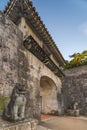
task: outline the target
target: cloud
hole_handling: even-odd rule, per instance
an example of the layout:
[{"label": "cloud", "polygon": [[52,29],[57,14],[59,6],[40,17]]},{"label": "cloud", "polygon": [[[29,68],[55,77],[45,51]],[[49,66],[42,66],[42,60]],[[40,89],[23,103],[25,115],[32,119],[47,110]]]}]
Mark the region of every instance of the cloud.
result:
[{"label": "cloud", "polygon": [[85,24],[84,22],[81,26],[80,24],[80,29],[86,36],[87,34],[87,22]]},{"label": "cloud", "polygon": [[85,27],[83,31],[86,35],[87,33],[87,27],[86,28]]}]

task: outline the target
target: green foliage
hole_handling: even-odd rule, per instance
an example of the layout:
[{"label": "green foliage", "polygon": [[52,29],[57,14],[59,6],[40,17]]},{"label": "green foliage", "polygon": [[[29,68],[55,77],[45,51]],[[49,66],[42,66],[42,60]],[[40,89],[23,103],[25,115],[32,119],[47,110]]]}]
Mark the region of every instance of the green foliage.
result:
[{"label": "green foliage", "polygon": [[0,96],[0,112],[2,112],[3,111],[5,102],[8,100],[8,97]]},{"label": "green foliage", "polygon": [[81,53],[75,53],[69,57],[73,58],[72,59],[71,61],[68,61],[64,67],[64,69],[67,69],[80,66],[83,65],[87,65],[87,50],[86,50]]}]

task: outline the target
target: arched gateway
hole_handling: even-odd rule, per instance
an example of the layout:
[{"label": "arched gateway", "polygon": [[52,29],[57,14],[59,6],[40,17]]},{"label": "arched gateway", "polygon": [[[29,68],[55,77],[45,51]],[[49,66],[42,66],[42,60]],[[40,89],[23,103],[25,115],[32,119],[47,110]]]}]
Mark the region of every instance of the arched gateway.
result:
[{"label": "arched gateway", "polygon": [[[2,45],[2,49],[1,53],[2,57],[4,57],[2,68],[4,67],[4,69],[1,69],[1,73],[3,73],[2,70],[5,70],[4,75],[2,75],[2,79],[6,79],[4,80],[6,81],[2,80],[3,91],[0,94],[5,94],[3,95],[9,96],[11,93],[13,88],[17,82],[18,82],[26,86],[28,94],[27,95],[26,118],[27,117],[34,117],[39,118],[42,111],[42,113],[46,113],[57,114],[60,108],[59,107],[57,98],[57,94],[61,92],[61,79],[64,75],[60,69],[61,66],[65,64],[65,61],[56,45],[42,21],[40,17],[33,6],[31,1],[29,0],[9,0],[9,3],[6,8],[4,12],[5,15],[3,19],[4,24],[1,24],[0,29],[3,31],[0,31],[0,36],[1,36],[3,40],[2,39],[3,44],[7,44],[5,49]],[[8,21],[4,18],[8,16]],[[5,34],[4,36],[2,32],[6,33]],[[5,66],[9,67],[7,68],[7,70]],[[9,57],[7,57],[7,54],[8,54]],[[6,42],[4,42],[5,38]]]},{"label": "arched gateway", "polygon": [[58,114],[58,103],[57,98],[58,90],[56,85],[52,79],[46,76],[42,76],[40,82],[40,90],[41,104],[41,113],[46,114]]}]

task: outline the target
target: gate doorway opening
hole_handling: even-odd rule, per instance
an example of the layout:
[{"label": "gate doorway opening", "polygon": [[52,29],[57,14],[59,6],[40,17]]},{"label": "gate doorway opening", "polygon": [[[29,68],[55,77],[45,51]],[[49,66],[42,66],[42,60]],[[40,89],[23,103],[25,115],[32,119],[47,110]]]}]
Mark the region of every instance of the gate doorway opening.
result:
[{"label": "gate doorway opening", "polygon": [[57,88],[53,80],[50,78],[46,76],[42,76],[44,77],[41,77],[40,84],[40,104],[41,114],[46,114],[57,115],[58,111],[58,107],[57,94]]}]

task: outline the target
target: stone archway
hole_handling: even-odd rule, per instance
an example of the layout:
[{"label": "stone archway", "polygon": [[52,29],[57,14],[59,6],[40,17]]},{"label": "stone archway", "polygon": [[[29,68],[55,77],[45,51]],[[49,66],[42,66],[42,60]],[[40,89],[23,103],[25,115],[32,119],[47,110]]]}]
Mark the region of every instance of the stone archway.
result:
[{"label": "stone archway", "polygon": [[41,101],[40,99],[41,109],[41,113],[46,114],[58,114],[58,108],[57,93],[57,88],[53,80],[50,78],[46,76],[42,76],[40,80],[40,93]]}]

